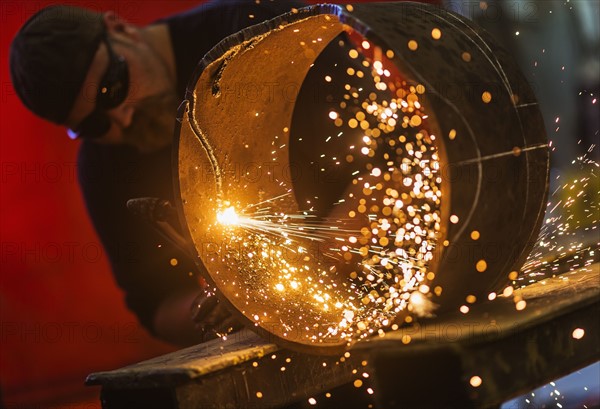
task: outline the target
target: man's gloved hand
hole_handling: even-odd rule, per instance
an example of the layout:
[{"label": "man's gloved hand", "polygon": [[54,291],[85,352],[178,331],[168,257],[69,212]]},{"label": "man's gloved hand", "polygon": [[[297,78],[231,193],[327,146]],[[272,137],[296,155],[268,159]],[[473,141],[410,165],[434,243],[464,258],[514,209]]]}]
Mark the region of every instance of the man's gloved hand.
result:
[{"label": "man's gloved hand", "polygon": [[197,328],[201,334],[204,341],[225,335],[243,328],[243,327],[220,302],[217,296],[212,292],[205,290],[195,298],[191,306],[191,318]]}]

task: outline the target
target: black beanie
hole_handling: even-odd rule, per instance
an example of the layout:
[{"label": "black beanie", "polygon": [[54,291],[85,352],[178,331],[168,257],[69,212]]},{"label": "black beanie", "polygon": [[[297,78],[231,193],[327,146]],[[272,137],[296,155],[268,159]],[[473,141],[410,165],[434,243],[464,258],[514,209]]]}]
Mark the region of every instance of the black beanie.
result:
[{"label": "black beanie", "polygon": [[10,53],[10,70],[13,86],[23,103],[34,113],[57,124],[64,124],[79,92],[105,31],[105,27],[102,14],[78,7],[58,5],[45,8],[31,17],[18,32],[12,43]]}]

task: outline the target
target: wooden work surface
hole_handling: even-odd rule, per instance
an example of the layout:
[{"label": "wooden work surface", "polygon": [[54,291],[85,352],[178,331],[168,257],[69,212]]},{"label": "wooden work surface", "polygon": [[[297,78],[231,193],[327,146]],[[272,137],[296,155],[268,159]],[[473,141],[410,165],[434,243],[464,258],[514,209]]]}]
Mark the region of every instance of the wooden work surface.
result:
[{"label": "wooden work surface", "polygon": [[[598,360],[600,353],[600,342],[598,318],[600,311],[600,263],[531,285],[519,291],[528,304],[524,310],[517,312],[512,297],[474,305],[468,314],[457,313],[424,321],[357,344],[351,349],[349,358],[315,356],[282,350],[247,330],[231,335],[227,341],[215,340],[113,371],[93,373],[86,380],[87,385],[101,385],[104,408],[134,407],[187,408],[210,407],[279,407],[305,401],[310,397],[317,397],[320,404],[328,402],[323,394],[362,378],[366,383],[360,388],[349,388],[344,392],[346,401],[358,404],[368,398],[373,399],[375,407],[493,407],[510,398]],[[472,376],[479,376],[483,383],[476,388],[469,385]],[[577,327],[586,331],[582,339],[574,339],[573,332]],[[370,385],[375,392],[371,397],[365,390]],[[360,376],[365,371],[370,374],[368,381]]]}]

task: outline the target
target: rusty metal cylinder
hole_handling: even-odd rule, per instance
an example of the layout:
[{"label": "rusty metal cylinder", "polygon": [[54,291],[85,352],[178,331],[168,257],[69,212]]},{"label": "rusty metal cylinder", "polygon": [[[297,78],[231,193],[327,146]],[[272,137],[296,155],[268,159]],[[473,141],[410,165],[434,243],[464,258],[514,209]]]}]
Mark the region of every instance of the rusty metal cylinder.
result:
[{"label": "rusty metal cylinder", "polygon": [[181,107],[176,142],[176,183],[180,217],[206,278],[239,318],[273,341],[300,351],[323,354],[339,353],[354,342],[402,324],[407,316],[429,317],[488,299],[489,293],[501,291],[509,282],[508,274],[519,269],[537,237],[543,217],[548,175],[548,147],[542,120],[534,94],[512,58],[488,34],[461,16],[425,4],[388,2],[348,6],[322,5],[308,7],[247,29],[221,42],[202,59],[189,85],[186,101]]}]

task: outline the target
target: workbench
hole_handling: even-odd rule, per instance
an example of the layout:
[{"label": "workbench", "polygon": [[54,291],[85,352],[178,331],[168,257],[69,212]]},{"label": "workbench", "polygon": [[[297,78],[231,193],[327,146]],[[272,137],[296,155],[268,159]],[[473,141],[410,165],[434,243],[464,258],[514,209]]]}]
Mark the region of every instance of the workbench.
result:
[{"label": "workbench", "polygon": [[459,312],[418,322],[356,344],[344,356],[328,357],[302,354],[282,349],[248,330],[230,335],[227,340],[218,339],[112,371],[93,373],[86,380],[86,385],[100,385],[102,405],[105,409],[126,408],[248,408],[271,407],[309,407],[316,402],[316,407],[441,408],[497,407],[506,400],[597,361],[600,356],[600,263],[532,284],[519,290],[528,307],[518,312],[512,297],[504,297],[474,305],[466,315]]}]

